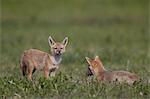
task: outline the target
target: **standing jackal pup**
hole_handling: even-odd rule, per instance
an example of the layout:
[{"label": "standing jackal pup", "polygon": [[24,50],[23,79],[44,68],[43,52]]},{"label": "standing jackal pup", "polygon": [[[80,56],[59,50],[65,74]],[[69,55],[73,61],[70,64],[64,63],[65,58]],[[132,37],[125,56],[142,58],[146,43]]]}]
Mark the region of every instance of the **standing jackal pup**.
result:
[{"label": "standing jackal pup", "polygon": [[124,82],[125,83],[132,84],[136,81],[139,81],[139,77],[135,74],[125,71],[107,71],[104,67],[101,61],[97,55],[95,58],[96,59],[91,59],[87,57],[86,58],[87,61],[89,65],[88,70],[88,76],[89,76],[93,75],[97,77],[98,80],[103,81],[115,82],[116,81],[120,83]]},{"label": "standing jackal pup", "polygon": [[58,66],[60,63],[62,59],[61,57],[64,52],[65,52],[65,48],[68,42],[68,37],[64,37],[66,38],[62,41],[64,42],[54,42],[54,41],[50,35],[48,39],[48,40],[50,48],[51,48],[51,55],[45,52],[35,49],[31,49],[24,51],[20,60],[20,67],[22,71],[22,73],[24,76],[27,75],[29,80],[32,80],[32,75],[35,71],[36,70],[43,70],[44,72],[45,77],[48,78],[50,73],[51,76],[55,76],[55,73],[58,68],[59,68]]}]

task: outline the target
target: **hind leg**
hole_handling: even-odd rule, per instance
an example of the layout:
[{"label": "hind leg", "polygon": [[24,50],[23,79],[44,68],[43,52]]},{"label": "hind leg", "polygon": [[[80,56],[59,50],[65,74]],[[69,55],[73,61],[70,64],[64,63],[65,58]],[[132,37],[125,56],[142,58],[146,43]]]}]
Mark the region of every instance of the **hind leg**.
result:
[{"label": "hind leg", "polygon": [[27,73],[27,66],[24,61],[21,60],[20,65],[21,72],[24,77]]},{"label": "hind leg", "polygon": [[24,64],[23,63],[21,70],[23,76],[25,76],[27,73],[27,66]]},{"label": "hind leg", "polygon": [[27,76],[29,80],[32,80],[32,75],[34,71],[34,66],[32,61],[28,61],[27,63],[29,63],[25,65],[27,65]]},{"label": "hind leg", "polygon": [[32,67],[28,68],[28,79],[31,80],[32,80],[32,74],[34,69],[35,68]]},{"label": "hind leg", "polygon": [[32,75],[35,70],[34,71],[34,66],[32,62],[30,61],[28,65],[28,75],[27,75],[29,80],[32,80]]},{"label": "hind leg", "polygon": [[32,74],[34,71],[33,67],[28,64],[29,65],[23,64],[21,69],[22,71],[23,76],[26,76],[27,74],[28,79],[31,80],[32,80]]}]

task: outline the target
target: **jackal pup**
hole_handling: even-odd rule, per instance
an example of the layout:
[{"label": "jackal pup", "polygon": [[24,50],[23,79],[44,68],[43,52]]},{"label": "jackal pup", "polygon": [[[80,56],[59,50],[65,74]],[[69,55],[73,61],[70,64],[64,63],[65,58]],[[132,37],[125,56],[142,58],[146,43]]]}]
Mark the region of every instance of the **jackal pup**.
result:
[{"label": "jackal pup", "polygon": [[93,75],[96,76],[97,79],[101,81],[115,82],[124,83],[132,84],[136,81],[139,81],[140,79],[136,74],[125,71],[107,71],[104,67],[101,61],[97,55],[95,58],[96,59],[91,59],[87,57],[86,58],[87,61],[89,65],[88,70],[88,71],[87,75],[89,76]]},{"label": "jackal pup", "polygon": [[51,38],[53,37],[49,36],[48,41],[49,45],[51,49],[51,55],[45,52],[35,49],[31,49],[24,51],[24,52],[21,57],[20,62],[20,66],[23,76],[27,75],[28,79],[31,80],[32,80],[32,75],[35,71],[36,70],[43,70],[44,72],[44,73],[46,80],[49,76],[55,76],[55,74],[56,70],[60,67],[57,65],[59,65],[62,59],[62,55],[65,51],[65,48],[68,42],[68,37],[64,37],[66,38],[62,41],[64,42],[56,42]]}]

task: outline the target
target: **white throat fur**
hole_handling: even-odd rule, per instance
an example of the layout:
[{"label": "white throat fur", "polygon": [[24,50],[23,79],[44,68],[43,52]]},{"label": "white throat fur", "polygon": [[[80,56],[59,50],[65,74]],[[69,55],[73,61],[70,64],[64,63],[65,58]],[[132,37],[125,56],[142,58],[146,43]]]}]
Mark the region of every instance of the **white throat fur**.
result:
[{"label": "white throat fur", "polygon": [[60,64],[60,63],[62,60],[63,59],[58,57],[58,58],[53,57],[55,56],[50,56],[50,58],[53,64],[56,65]]}]

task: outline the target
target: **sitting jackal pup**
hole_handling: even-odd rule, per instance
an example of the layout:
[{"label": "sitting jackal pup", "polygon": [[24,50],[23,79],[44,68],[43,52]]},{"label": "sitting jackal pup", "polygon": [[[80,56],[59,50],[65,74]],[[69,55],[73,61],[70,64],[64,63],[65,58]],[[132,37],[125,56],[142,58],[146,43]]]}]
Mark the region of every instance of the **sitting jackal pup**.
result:
[{"label": "sitting jackal pup", "polygon": [[140,81],[138,80],[140,79],[136,74],[125,71],[107,71],[104,67],[101,61],[97,55],[95,58],[96,59],[91,59],[87,57],[86,58],[87,61],[89,65],[88,70],[88,74],[86,75],[90,76],[92,75],[96,76],[97,79],[101,81],[115,82],[124,83],[132,84],[136,81]]},{"label": "sitting jackal pup", "polygon": [[60,63],[62,59],[62,57],[61,59],[63,53],[65,52],[65,48],[68,42],[68,37],[64,37],[66,38],[62,41],[64,42],[54,42],[54,41],[50,35],[48,39],[48,40],[50,48],[51,48],[51,55],[45,52],[35,49],[31,49],[24,51],[24,52],[21,57],[20,62],[20,66],[22,73],[24,76],[27,75],[29,80],[32,80],[32,75],[35,71],[36,70],[43,70],[44,72],[44,76],[45,74],[46,80],[49,76],[50,73],[51,76],[55,76],[55,73],[58,68],[59,68],[58,66]]}]

